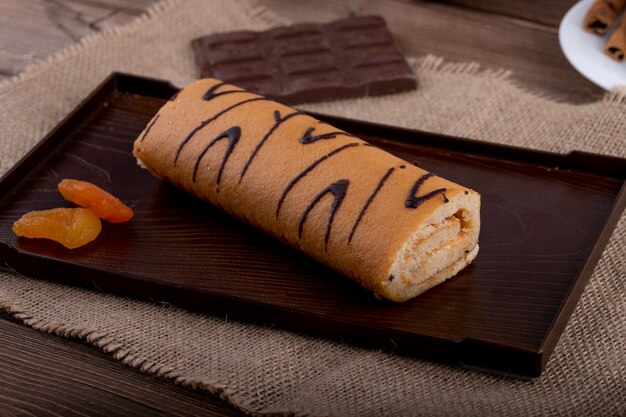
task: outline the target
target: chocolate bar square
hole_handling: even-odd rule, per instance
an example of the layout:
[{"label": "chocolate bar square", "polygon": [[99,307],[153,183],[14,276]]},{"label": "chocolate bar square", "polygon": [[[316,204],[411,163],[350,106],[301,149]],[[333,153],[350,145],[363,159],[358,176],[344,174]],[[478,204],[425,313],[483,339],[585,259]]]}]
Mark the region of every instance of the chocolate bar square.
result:
[{"label": "chocolate bar square", "polygon": [[395,93],[415,89],[417,85],[415,77],[404,57],[395,44],[394,39],[382,18],[377,16],[365,16],[348,18],[324,24],[305,23],[279,27],[260,32],[242,31],[212,34],[192,41],[197,63],[202,77],[213,77],[288,104],[292,104]]}]

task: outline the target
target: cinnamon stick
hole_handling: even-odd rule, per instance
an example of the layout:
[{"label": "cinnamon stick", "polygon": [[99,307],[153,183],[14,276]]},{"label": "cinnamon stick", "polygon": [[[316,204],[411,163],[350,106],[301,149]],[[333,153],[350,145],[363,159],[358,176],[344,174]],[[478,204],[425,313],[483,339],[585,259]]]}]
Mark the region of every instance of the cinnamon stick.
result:
[{"label": "cinnamon stick", "polygon": [[606,43],[604,48],[604,52],[613,59],[619,62],[623,62],[626,56],[626,18],[622,18],[619,24],[610,36]]},{"label": "cinnamon stick", "polygon": [[626,0],[596,0],[587,13],[584,20],[584,27],[586,31],[602,35],[606,34],[626,5]]}]

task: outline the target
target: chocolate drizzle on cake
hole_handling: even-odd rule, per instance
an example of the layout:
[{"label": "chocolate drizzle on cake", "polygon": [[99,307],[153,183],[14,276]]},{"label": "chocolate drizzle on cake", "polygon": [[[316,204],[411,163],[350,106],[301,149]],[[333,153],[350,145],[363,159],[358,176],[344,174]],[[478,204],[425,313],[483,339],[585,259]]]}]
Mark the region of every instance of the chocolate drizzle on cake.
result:
[{"label": "chocolate drizzle on cake", "polygon": [[322,140],[333,139],[340,135],[342,136],[355,137],[347,132],[339,131],[331,132],[313,136],[313,132],[315,131],[315,127],[309,127],[304,133],[301,139],[300,138],[300,143],[304,145],[313,143]]},{"label": "chocolate drizzle on cake", "polygon": [[445,203],[447,199],[444,193],[448,190],[445,188],[441,188],[430,192],[422,196],[416,196],[419,190],[425,181],[436,175],[432,173],[427,173],[418,179],[414,184],[409,193],[405,202],[406,208],[412,209],[416,208],[424,202],[442,193]]},{"label": "chocolate drizzle on cake", "polygon": [[392,167],[384,174],[364,205],[352,227],[348,240],[348,243],[350,243],[358,226],[360,223],[365,213],[387,180],[391,175],[396,168]]},{"label": "chocolate drizzle on cake", "polygon": [[284,122],[288,120],[293,117],[304,114],[304,113],[300,111],[296,111],[289,114],[282,118],[279,111],[274,111],[274,117],[275,123],[268,131],[258,143],[255,147],[252,153],[246,162],[241,172],[239,182],[241,182],[247,171],[249,167],[261,148],[278,127]]},{"label": "chocolate drizzle on cake", "polygon": [[195,182],[200,162],[204,156],[213,145],[222,140],[227,139],[228,141],[228,145],[225,151],[221,162],[216,181],[219,187],[223,170],[228,159],[241,136],[241,130],[239,126],[235,126],[228,129],[216,137],[207,144],[197,157],[194,167],[192,178],[193,182]]},{"label": "chocolate drizzle on cake", "polygon": [[354,147],[359,145],[359,143],[353,142],[342,146],[321,157],[312,163],[293,179],[287,186],[283,192],[278,202],[276,213],[276,218],[278,218],[283,203],[287,195],[296,184],[322,162],[339,153],[349,148]]},{"label": "chocolate drizzle on cake", "polygon": [[203,100],[208,101],[216,97],[228,94],[235,93],[239,93],[246,92],[248,91],[240,89],[236,90],[230,90],[222,92],[216,93],[216,90],[221,87],[225,85],[227,85],[228,84],[224,82],[220,82],[210,87],[205,93],[202,97]]},{"label": "chocolate drizzle on cake", "polygon": [[259,101],[271,101],[270,99],[262,97],[257,97],[248,99],[234,104],[219,112],[213,116],[202,121],[195,127],[189,133],[183,140],[180,144],[174,158],[174,164],[175,166],[181,153],[183,149],[196,133],[221,116],[226,113],[233,109],[248,103]]},{"label": "chocolate drizzle on cake", "polygon": [[[327,195],[331,195],[333,199],[328,217],[324,239],[326,251],[336,213],[346,196],[350,180],[341,179],[332,183],[321,191],[308,203],[301,216],[298,227],[298,237],[302,238],[304,226],[310,213]],[[192,174],[192,182],[196,182],[202,161],[214,145],[222,141],[228,141],[217,172],[216,181],[218,193],[223,172],[230,157],[240,140],[242,133],[241,126],[232,126],[206,143],[196,157]],[[283,205],[287,197],[297,184],[323,162],[348,149],[360,146],[376,147],[368,143],[352,142],[340,146],[313,161],[287,184],[278,201],[275,214],[278,220]],[[305,113],[297,110],[283,116],[279,110],[274,110],[272,114],[274,123],[258,141],[241,169],[239,184],[241,182],[263,147],[281,125],[289,120]],[[204,128],[228,112],[249,103],[272,100],[262,97],[252,97],[230,105],[208,118],[203,120],[188,133],[178,146],[173,162],[175,166],[186,145]],[[350,244],[366,214],[382,189],[396,169],[407,169],[406,165],[402,164],[387,169],[364,203],[351,228],[347,241]],[[443,201],[447,204],[446,188],[441,188],[422,195],[418,195],[423,184],[435,174],[427,173],[416,180],[409,192],[405,202],[406,208],[415,209],[424,202],[442,194]],[[353,137],[350,133],[339,131],[333,131],[319,134],[315,134],[316,127],[308,127],[299,140],[303,146],[323,140],[335,139],[340,136]],[[246,91],[240,90],[216,91],[226,83],[217,83],[209,88],[202,97],[203,100],[210,100],[220,95]],[[159,118],[157,114],[147,127],[140,141],[142,141]]]},{"label": "chocolate drizzle on cake", "polygon": [[157,114],[148,125],[139,141],[140,142],[142,142],[150,131],[159,118],[161,114]]},{"label": "chocolate drizzle on cake", "polygon": [[315,206],[325,195],[330,194],[334,197],[331,208],[326,229],[324,241],[325,247],[325,251],[327,250],[328,242],[333,222],[337,211],[345,197],[350,180],[342,179],[328,186],[313,198],[306,208],[301,218],[298,229],[298,235],[300,239],[302,236],[304,224],[310,212]]}]

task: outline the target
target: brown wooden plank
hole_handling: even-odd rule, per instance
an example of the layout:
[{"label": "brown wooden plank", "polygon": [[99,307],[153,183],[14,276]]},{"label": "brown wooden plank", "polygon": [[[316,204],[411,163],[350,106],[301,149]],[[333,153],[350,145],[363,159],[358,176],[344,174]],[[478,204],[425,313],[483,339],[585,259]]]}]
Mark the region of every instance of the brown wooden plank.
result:
[{"label": "brown wooden plank", "polygon": [[[577,0],[476,0],[444,0],[445,2],[462,7],[519,18],[554,26],[558,26],[565,12],[575,4]],[[407,0],[411,2],[416,0]]]},{"label": "brown wooden plank", "polygon": [[557,28],[524,20],[496,14],[489,14],[460,7],[437,3],[397,0],[378,1],[374,0],[361,0],[354,8],[352,3],[339,2],[335,0],[305,0],[294,2],[287,0],[261,0],[264,5],[281,14],[296,21],[324,21],[346,16],[352,13],[362,14],[377,14],[383,16],[405,52],[414,55],[434,54],[452,61],[476,61],[486,67],[511,69],[521,84],[538,93],[545,93],[559,100],[575,102],[583,102],[598,99],[603,91],[574,71],[560,51]]},{"label": "brown wooden plank", "polygon": [[[52,53],[74,43],[81,38],[111,26],[129,22],[151,4],[155,0],[143,0],[137,3],[120,0],[89,1],[85,0],[1,0],[0,5],[0,75],[5,77],[16,74],[27,65]],[[123,3],[130,5],[125,7]]]},{"label": "brown wooden plank", "polygon": [[3,313],[0,317],[0,370],[0,415],[63,416],[147,416],[171,415],[176,416],[239,416],[243,414],[216,397],[209,394],[184,388],[164,379],[151,376],[121,364],[111,357],[83,344],[36,331],[8,320]]}]

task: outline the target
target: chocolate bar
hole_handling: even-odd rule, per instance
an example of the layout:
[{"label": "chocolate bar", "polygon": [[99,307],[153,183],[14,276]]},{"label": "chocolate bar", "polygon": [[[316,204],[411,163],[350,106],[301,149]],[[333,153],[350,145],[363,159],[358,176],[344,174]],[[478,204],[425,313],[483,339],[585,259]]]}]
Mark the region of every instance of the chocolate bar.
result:
[{"label": "chocolate bar", "polygon": [[244,31],[218,33],[193,40],[192,45],[202,78],[213,77],[288,104],[292,104],[395,93],[415,89],[417,84],[414,75],[397,46],[383,19],[377,16],[365,16],[348,18],[324,24],[305,23],[279,27],[260,32]]}]

